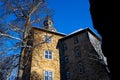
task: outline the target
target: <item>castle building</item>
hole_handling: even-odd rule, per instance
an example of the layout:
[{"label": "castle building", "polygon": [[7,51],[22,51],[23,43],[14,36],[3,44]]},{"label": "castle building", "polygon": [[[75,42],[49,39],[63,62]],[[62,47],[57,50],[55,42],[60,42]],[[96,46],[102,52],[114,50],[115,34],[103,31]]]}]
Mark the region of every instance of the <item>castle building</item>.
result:
[{"label": "castle building", "polygon": [[66,34],[61,34],[56,32],[55,28],[53,26],[53,22],[49,16],[47,16],[44,22],[44,29],[32,28],[33,33],[34,41],[33,45],[36,46],[33,51],[32,56],[31,69],[31,73],[32,75],[33,73],[33,77],[31,74],[31,79],[32,78],[31,80],[33,80],[34,74],[35,73],[36,73],[41,76],[39,76],[40,78],[40,80],[60,80],[60,64],[59,55],[59,51],[60,50],[56,49],[57,44],[59,39],[63,38],[65,35]]},{"label": "castle building", "polygon": [[[57,30],[53,27],[53,23],[52,19],[48,16],[47,16],[44,22],[44,27],[42,28],[37,28],[33,27],[31,30],[30,40],[31,38],[32,40],[32,47],[33,45],[32,53],[31,53],[29,61],[27,65],[23,72],[23,76],[22,80],[110,80],[109,77],[107,67],[106,57],[103,55],[100,44],[101,44],[101,40],[91,29],[87,28],[79,30],[68,35],[66,35],[62,33],[57,32]],[[24,60],[25,63],[23,64],[27,63],[27,62],[28,61]]]},{"label": "castle building", "polygon": [[60,55],[60,68],[61,80],[110,80],[109,76],[108,75],[108,70],[106,66],[107,65],[106,58],[103,54],[101,48],[100,44],[101,44],[100,40],[102,40],[88,28],[80,30],[74,32],[71,34],[60,39],[59,40],[57,47],[59,49]]}]

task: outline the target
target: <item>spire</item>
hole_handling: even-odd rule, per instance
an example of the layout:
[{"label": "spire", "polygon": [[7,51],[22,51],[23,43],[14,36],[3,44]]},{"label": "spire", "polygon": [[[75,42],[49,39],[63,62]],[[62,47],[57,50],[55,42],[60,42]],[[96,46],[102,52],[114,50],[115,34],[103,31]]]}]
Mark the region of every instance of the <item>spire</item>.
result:
[{"label": "spire", "polygon": [[44,29],[49,30],[55,32],[56,32],[56,30],[53,25],[53,22],[50,16],[47,15],[45,19],[43,25],[44,23]]}]

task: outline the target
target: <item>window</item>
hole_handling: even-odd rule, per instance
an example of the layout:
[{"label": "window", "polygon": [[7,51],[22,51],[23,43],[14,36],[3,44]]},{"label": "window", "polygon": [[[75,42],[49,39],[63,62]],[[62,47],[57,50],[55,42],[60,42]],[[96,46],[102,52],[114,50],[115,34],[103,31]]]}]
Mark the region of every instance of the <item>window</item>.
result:
[{"label": "window", "polygon": [[45,34],[44,39],[46,43],[51,43],[52,42],[51,37],[52,36],[48,36],[46,35]]},{"label": "window", "polygon": [[80,41],[78,41],[78,37],[76,35],[74,38],[73,36],[74,44],[76,44]]},{"label": "window", "polygon": [[69,79],[70,79],[70,72],[66,72],[66,78]]},{"label": "window", "polygon": [[48,59],[52,59],[53,58],[52,53],[53,52],[49,50],[45,50],[44,55],[45,58]]},{"label": "window", "polygon": [[74,52],[75,50],[75,55],[78,56],[80,56],[80,47],[78,45],[76,48],[75,46]]},{"label": "window", "polygon": [[67,50],[67,46],[64,42],[63,49],[64,47],[64,51]]},{"label": "window", "polygon": [[78,65],[78,69],[80,73],[83,73],[84,69],[83,71],[83,66],[80,62]]},{"label": "window", "polygon": [[69,61],[68,57],[66,55],[65,57],[65,63],[68,63]]},{"label": "window", "polygon": [[52,25],[52,22],[51,21],[47,22],[50,24],[48,25]]},{"label": "window", "polygon": [[53,80],[53,72],[51,71],[44,71],[44,80]]}]

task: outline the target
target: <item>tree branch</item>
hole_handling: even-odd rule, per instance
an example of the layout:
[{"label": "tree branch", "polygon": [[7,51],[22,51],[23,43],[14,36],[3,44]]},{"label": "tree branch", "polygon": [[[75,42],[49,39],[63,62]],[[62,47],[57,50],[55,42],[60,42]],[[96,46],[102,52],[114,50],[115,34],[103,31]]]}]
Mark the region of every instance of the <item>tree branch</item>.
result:
[{"label": "tree branch", "polygon": [[45,43],[45,41],[41,42],[39,42],[34,45],[33,48],[33,49],[39,45]]},{"label": "tree branch", "polygon": [[11,35],[0,32],[0,37],[4,36],[10,38],[18,40],[23,41],[22,39],[12,36]]},{"label": "tree branch", "polygon": [[1,52],[0,53],[0,54],[4,54],[11,50],[14,50],[20,48],[18,47],[11,47],[9,48],[8,48],[4,50]]},{"label": "tree branch", "polygon": [[34,48],[39,45],[44,43],[48,43],[46,42],[53,37],[53,35],[51,36],[45,40],[41,42],[36,43],[33,48]]},{"label": "tree branch", "polygon": [[15,31],[19,31],[23,32],[25,31],[21,29],[14,26],[15,25],[9,24],[8,24],[11,28],[11,29]]},{"label": "tree branch", "polygon": [[35,7],[34,5],[30,12],[30,14],[34,13],[43,2],[44,4],[44,0],[40,1],[38,1],[38,4],[36,0],[37,5]]},{"label": "tree branch", "polygon": [[33,24],[35,22],[39,22],[40,20],[40,18],[36,18],[38,19],[32,21],[31,24]]}]

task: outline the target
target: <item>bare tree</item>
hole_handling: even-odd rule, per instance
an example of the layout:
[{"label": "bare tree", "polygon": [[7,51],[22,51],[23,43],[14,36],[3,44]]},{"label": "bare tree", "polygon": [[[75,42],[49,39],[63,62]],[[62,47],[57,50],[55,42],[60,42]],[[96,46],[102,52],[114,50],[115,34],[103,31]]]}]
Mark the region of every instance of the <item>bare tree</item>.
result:
[{"label": "bare tree", "polygon": [[5,79],[9,80],[8,79],[13,69],[17,66],[18,66],[18,61],[19,57],[18,59],[19,55],[13,55],[11,56],[3,57],[1,61],[0,62],[0,80],[7,80]]},{"label": "bare tree", "polygon": [[[0,46],[0,53],[1,59],[7,55],[5,54],[9,55],[10,54],[15,55],[16,58],[18,58],[18,55],[15,54],[20,54],[19,58],[19,62],[18,79],[21,80],[22,80],[23,70],[23,58],[25,50],[29,47],[29,48],[33,49],[33,46],[31,46],[27,44],[29,40],[30,31],[33,26],[41,26],[40,24],[42,20],[43,19],[44,19],[45,14],[49,14],[50,10],[47,8],[46,1],[44,0],[0,0],[0,32],[0,41],[1,39]],[[12,69],[16,67],[16,65],[12,65],[12,67],[8,72],[4,80],[8,79],[9,76],[12,71]],[[11,58],[9,61],[12,60]],[[1,75],[1,70],[0,73]]]}]

